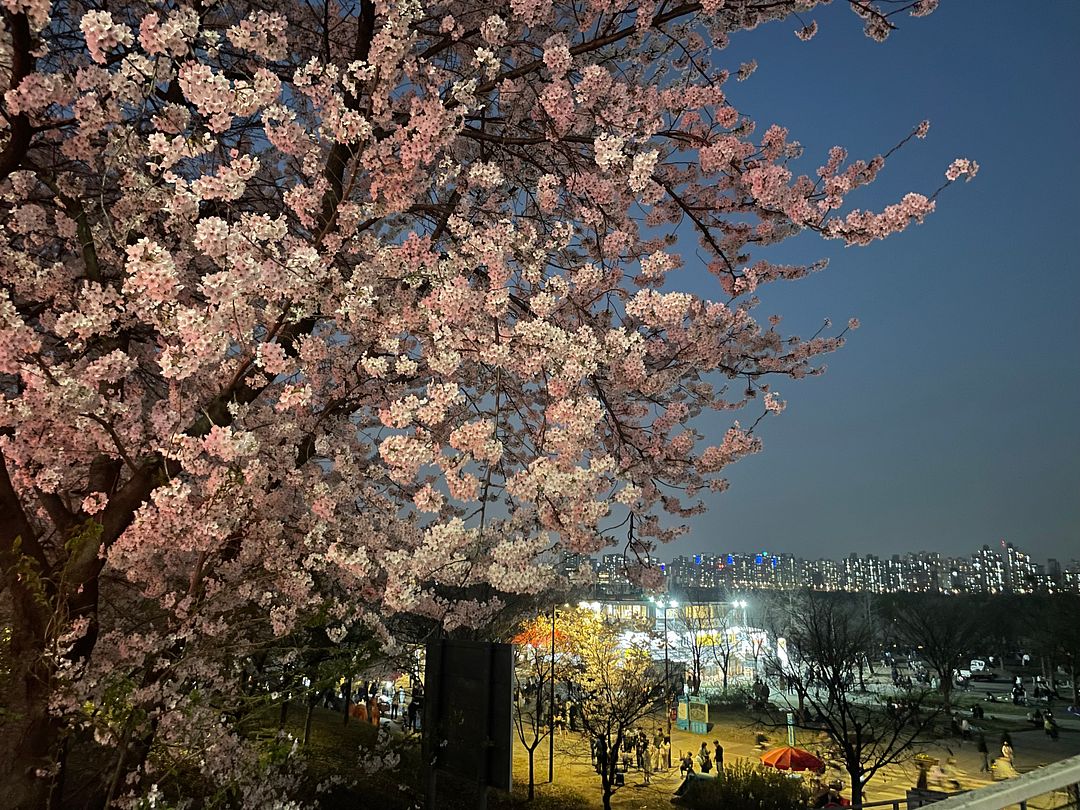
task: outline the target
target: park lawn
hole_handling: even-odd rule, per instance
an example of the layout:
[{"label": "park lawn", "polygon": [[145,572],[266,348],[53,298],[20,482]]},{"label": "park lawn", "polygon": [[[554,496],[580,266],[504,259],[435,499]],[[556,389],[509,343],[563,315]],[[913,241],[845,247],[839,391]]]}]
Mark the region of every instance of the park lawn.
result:
[{"label": "park lawn", "polygon": [[[423,802],[425,786],[417,735],[403,735],[396,725],[383,727],[390,730],[390,747],[402,755],[398,767],[365,776],[358,766],[361,756],[376,750],[378,731],[374,726],[351,719],[343,725],[341,713],[317,707],[313,714],[312,728],[308,746],[303,749],[305,780],[311,787],[333,777],[343,777],[343,783],[319,797],[313,790],[306,798],[324,810],[405,810]],[[490,791],[488,805],[489,810],[528,806],[532,810],[589,810],[600,804],[575,786],[563,783],[538,785],[533,802],[527,801],[527,769],[515,759],[514,768],[514,786],[512,792]],[[456,796],[452,789],[439,791],[440,810],[465,810],[473,806],[466,792]],[[270,708],[258,718],[255,735],[270,738],[276,734],[278,725],[278,708]],[[302,739],[305,714],[304,707],[297,707],[289,712],[284,731],[297,739]],[[546,779],[546,746],[545,742],[542,769],[538,751],[537,773]]]}]

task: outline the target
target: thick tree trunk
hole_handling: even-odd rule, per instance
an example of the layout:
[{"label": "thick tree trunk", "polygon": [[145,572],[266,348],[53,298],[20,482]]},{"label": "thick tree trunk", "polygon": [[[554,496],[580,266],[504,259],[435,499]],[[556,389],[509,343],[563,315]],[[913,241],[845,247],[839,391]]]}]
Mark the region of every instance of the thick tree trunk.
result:
[{"label": "thick tree trunk", "polygon": [[849,765],[847,769],[850,781],[850,800],[851,806],[856,807],[861,806],[863,799],[863,784],[861,780],[861,765],[853,766]]},{"label": "thick tree trunk", "polygon": [[313,716],[317,696],[313,694],[308,697],[302,744],[304,748],[308,745],[310,738]]},{"label": "thick tree trunk", "polygon": [[352,678],[351,674],[346,680],[344,688],[344,699],[343,704],[344,708],[343,713],[343,725],[347,725],[349,720],[350,712],[352,689]]},{"label": "thick tree trunk", "polygon": [[288,695],[286,695],[280,707],[279,722],[279,731],[284,730],[287,720],[290,702]]},{"label": "thick tree trunk", "polygon": [[939,672],[940,682],[940,689],[943,700],[943,711],[948,714],[951,707],[951,696],[953,685],[953,675],[951,671],[946,676]]},{"label": "thick tree trunk", "polygon": [[10,810],[39,810],[48,806],[54,775],[53,770],[60,741],[60,726],[49,714],[50,687],[54,669],[45,660],[46,620],[43,608],[22,583],[12,583],[9,588],[12,607],[12,633],[8,649],[11,669],[1,702],[5,711],[0,712],[0,783],[4,797],[4,807]]},{"label": "thick tree trunk", "polygon": [[53,784],[49,802],[49,810],[62,810],[67,772],[67,764],[70,748],[71,736],[69,734],[64,736],[58,755],[58,772]]}]

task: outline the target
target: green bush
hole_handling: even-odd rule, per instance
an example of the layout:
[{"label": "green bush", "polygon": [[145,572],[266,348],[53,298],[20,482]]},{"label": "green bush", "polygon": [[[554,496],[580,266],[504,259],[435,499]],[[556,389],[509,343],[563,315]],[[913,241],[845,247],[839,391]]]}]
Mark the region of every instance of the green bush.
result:
[{"label": "green bush", "polygon": [[715,777],[699,777],[692,779],[677,801],[678,806],[699,810],[800,810],[807,807],[807,794],[800,779],[794,779],[785,773],[744,761],[737,761]]}]

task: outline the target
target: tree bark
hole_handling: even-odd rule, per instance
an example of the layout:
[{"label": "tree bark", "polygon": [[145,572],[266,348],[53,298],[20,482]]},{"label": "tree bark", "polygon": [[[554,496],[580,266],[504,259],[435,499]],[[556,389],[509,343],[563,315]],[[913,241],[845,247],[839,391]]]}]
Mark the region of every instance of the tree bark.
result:
[{"label": "tree bark", "polygon": [[861,763],[853,766],[849,764],[847,769],[850,781],[850,802],[852,807],[859,807],[862,803],[863,784],[861,780]]},{"label": "tree bark", "polygon": [[344,693],[345,691],[343,704],[344,706],[343,719],[343,725],[348,725],[352,691],[352,679],[351,675],[345,680]]},{"label": "tree bark", "polygon": [[12,633],[9,646],[11,670],[3,699],[4,712],[0,716],[0,781],[6,801],[4,806],[13,810],[40,810],[48,805],[53,776],[50,769],[54,763],[59,734],[58,724],[49,712],[50,688],[53,670],[45,659],[46,619],[43,607],[21,582],[12,582],[9,589],[12,606]]},{"label": "tree bark", "polygon": [[288,696],[286,695],[281,705],[279,719],[279,731],[284,730],[287,720],[290,701]]},{"label": "tree bark", "polygon": [[313,713],[317,697],[313,694],[309,696],[307,703],[307,710],[305,720],[302,745],[306,748],[309,742],[313,717]]},{"label": "tree bark", "polygon": [[534,798],[535,785],[534,770],[534,758],[535,748],[528,748],[528,766],[529,770],[528,793],[528,800],[532,801]]}]

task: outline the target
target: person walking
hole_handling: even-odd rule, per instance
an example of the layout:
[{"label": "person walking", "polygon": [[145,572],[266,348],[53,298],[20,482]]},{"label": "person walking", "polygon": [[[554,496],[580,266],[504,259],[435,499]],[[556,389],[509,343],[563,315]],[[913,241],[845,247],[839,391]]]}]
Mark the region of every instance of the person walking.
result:
[{"label": "person walking", "polygon": [[988,755],[988,747],[984,734],[980,733],[977,744],[977,750],[981,757],[982,761],[980,769],[980,773],[985,772],[989,773],[991,770]]},{"label": "person walking", "polygon": [[665,736],[659,748],[659,755],[660,767],[666,772],[671,766],[671,744],[670,737]]},{"label": "person walking", "polygon": [[724,749],[717,739],[713,741],[714,750],[714,762],[718,776],[724,771]]},{"label": "person walking", "polygon": [[1058,740],[1058,732],[1057,725],[1053,717],[1048,712],[1044,718],[1043,724],[1046,735],[1052,740]]},{"label": "person walking", "polygon": [[644,785],[650,785],[653,771],[654,755],[654,751],[650,742],[646,739],[644,745],[643,757]]},{"label": "person walking", "polygon": [[390,719],[393,720],[397,719],[400,709],[400,699],[399,692],[395,690],[392,695],[391,702]]}]

